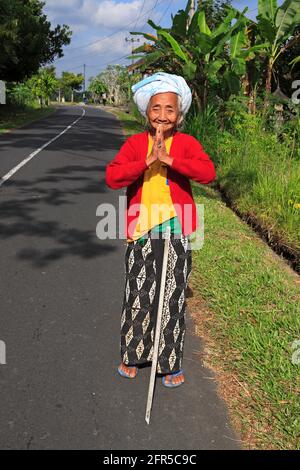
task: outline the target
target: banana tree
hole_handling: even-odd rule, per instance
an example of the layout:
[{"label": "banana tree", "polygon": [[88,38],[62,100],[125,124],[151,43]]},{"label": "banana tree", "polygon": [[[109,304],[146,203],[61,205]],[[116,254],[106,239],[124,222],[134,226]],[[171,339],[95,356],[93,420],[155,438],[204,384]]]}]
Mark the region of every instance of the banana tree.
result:
[{"label": "banana tree", "polygon": [[162,28],[149,20],[148,24],[156,30],[156,35],[151,35],[140,32],[130,33],[143,35],[146,40],[153,42],[145,44],[134,50],[133,58],[140,58],[139,66],[148,67],[150,63],[156,69],[161,68],[166,71],[182,74],[192,87],[199,110],[204,109],[207,103],[208,90],[217,83],[228,89],[230,93],[238,92],[240,85],[240,77],[245,73],[247,56],[246,45],[246,27],[248,21],[244,14],[247,8],[242,13],[233,8],[228,8],[228,13],[224,20],[214,30],[210,30],[207,24],[204,11],[197,10],[190,22],[188,14],[190,1],[185,9],[178,12],[173,19],[171,29]]},{"label": "banana tree", "polygon": [[294,32],[300,21],[300,0],[285,0],[283,4],[278,8],[277,0],[258,0],[257,33],[256,43],[259,49],[260,42],[264,42],[263,49],[263,54],[266,60],[266,70],[265,89],[266,93],[265,106],[267,106],[269,101],[269,96],[271,92],[272,76],[276,76],[276,63],[281,55],[285,53],[294,43],[300,39],[300,34],[293,36]]},{"label": "banana tree", "polygon": [[52,72],[45,68],[39,70],[38,74],[34,75],[29,79],[28,78],[27,84],[32,93],[39,101],[42,108],[45,103],[48,107],[51,95],[57,90],[58,85],[58,81],[55,77]]}]

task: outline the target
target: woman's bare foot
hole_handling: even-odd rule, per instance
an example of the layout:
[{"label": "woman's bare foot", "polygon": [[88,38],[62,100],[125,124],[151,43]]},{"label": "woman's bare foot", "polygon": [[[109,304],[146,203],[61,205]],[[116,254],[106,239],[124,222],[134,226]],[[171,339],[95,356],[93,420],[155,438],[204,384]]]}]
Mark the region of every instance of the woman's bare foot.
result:
[{"label": "woman's bare foot", "polygon": [[123,363],[121,363],[118,369],[125,375],[130,378],[132,378],[136,377],[137,373],[137,367],[133,366],[128,366]]}]

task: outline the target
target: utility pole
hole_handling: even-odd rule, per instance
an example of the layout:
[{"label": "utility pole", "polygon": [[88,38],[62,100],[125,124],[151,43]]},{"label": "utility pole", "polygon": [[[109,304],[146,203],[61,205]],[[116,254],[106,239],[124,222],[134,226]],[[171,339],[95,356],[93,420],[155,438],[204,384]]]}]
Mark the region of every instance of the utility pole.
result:
[{"label": "utility pole", "polygon": [[85,94],[86,82],[86,71],[85,73],[86,68],[86,64],[83,65],[84,69],[84,75],[83,90],[83,99],[85,98]]},{"label": "utility pole", "polygon": [[[127,38],[126,36],[125,41],[127,42],[131,42],[132,44],[131,53],[133,54],[134,47],[134,43],[136,43],[140,42],[140,38],[135,39],[133,38]],[[132,61],[132,65],[133,65],[134,61],[133,57],[131,60]],[[134,73],[134,71],[131,72]]]}]

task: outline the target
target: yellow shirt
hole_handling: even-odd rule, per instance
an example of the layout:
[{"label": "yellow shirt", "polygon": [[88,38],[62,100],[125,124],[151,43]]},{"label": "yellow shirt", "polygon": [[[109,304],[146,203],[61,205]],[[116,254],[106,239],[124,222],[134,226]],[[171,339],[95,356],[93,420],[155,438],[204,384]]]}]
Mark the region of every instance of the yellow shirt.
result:
[{"label": "yellow shirt", "polygon": [[[167,182],[167,166],[161,163],[160,160],[156,160],[144,173],[140,210],[139,216],[132,239],[127,239],[128,243],[141,237],[155,226],[160,224],[169,219],[177,215],[171,197],[169,185]],[[148,146],[147,159],[151,152],[153,145],[153,139],[149,132],[148,137]],[[173,138],[172,136],[165,141],[167,154],[169,154]]]}]

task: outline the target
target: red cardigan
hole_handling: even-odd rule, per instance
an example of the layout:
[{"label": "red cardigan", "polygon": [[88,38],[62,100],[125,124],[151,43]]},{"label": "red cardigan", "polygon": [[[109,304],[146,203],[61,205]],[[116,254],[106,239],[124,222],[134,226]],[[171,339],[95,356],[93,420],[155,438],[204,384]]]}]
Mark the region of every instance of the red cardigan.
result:
[{"label": "red cardigan", "polygon": [[[170,155],[173,159],[172,166],[167,166],[167,175],[169,183],[171,197],[184,235],[188,235],[195,231],[198,226],[198,220],[196,208],[189,180],[190,179],[202,184],[207,184],[215,180],[216,176],[214,164],[203,150],[202,146],[194,137],[177,131],[174,135],[170,150]],[[127,238],[132,238],[139,214],[139,207],[141,200],[144,172],[148,167],[146,161],[148,147],[148,131],[134,135],[127,139],[114,159],[106,166],[106,183],[109,188],[116,189],[127,187],[127,207],[125,215],[126,221],[125,225]]]}]

